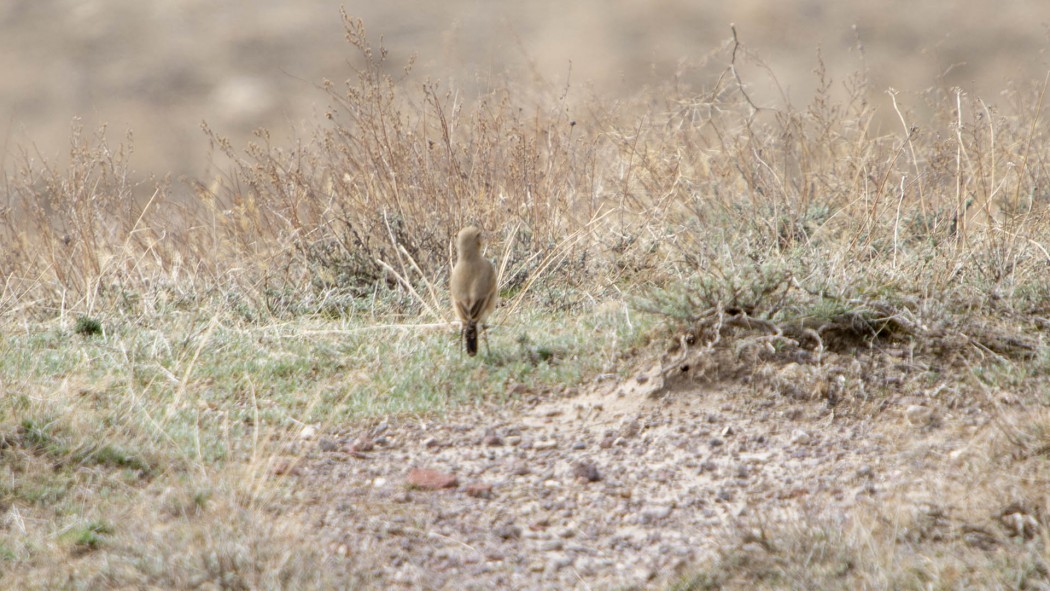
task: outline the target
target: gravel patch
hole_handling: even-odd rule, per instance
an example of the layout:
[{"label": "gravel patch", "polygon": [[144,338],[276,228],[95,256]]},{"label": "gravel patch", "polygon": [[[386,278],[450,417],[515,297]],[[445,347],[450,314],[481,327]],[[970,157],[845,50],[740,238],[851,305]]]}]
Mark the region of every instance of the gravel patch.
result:
[{"label": "gravel patch", "polygon": [[332,555],[332,565],[378,586],[397,589],[567,589],[658,588],[714,553],[729,540],[728,530],[752,517],[818,505],[828,512],[845,512],[857,503],[877,498],[890,476],[880,467],[891,444],[862,420],[838,417],[823,404],[692,386],[653,398],[632,381],[569,397],[554,395],[513,406],[460,412],[440,422],[404,420],[354,432],[328,434],[318,442],[299,442],[313,448],[294,476],[307,501],[300,509],[313,537]]}]

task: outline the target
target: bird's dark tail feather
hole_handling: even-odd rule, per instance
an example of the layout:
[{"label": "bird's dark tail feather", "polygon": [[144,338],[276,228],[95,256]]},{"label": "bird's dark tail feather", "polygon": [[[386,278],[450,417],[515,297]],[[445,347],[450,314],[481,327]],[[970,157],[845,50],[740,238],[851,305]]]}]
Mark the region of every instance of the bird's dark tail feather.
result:
[{"label": "bird's dark tail feather", "polygon": [[463,329],[463,334],[465,342],[466,351],[469,356],[475,356],[478,349],[478,327],[476,323],[472,322],[465,322]]}]

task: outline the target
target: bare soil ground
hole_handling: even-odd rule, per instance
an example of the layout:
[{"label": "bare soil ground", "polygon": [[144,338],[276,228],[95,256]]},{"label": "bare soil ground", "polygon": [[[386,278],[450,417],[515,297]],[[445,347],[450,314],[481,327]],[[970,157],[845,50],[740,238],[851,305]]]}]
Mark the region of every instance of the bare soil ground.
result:
[{"label": "bare soil ground", "polygon": [[[959,459],[977,434],[990,428],[990,416],[976,404],[947,410],[935,396],[921,400],[902,392],[848,410],[764,388],[738,383],[706,384],[685,380],[664,387],[644,372],[624,383],[601,381],[579,391],[524,394],[520,404],[458,412],[440,421],[412,420],[384,423],[323,436],[309,433],[287,451],[308,458],[293,469],[280,465],[304,500],[299,518],[328,553],[333,567],[375,587],[413,589],[658,589],[713,561],[728,548],[760,540],[762,528],[817,517],[833,521],[904,496],[912,509],[938,501],[928,483],[949,481]],[[409,473],[417,467],[456,477],[455,484],[435,489],[411,485]],[[797,367],[788,364],[773,380],[790,380]]]}]

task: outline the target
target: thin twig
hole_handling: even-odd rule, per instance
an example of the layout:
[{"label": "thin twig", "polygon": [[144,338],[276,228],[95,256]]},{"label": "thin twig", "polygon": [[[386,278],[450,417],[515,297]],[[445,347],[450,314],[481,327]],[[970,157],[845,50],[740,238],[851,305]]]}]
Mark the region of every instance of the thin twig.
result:
[{"label": "thin twig", "polygon": [[730,27],[732,34],[734,43],[731,58],[730,69],[738,84],[738,88],[745,99],[750,106],[752,110],[749,117],[749,121],[754,118],[755,114],[761,110],[753,101],[747,92],[740,76],[736,68],[736,62],[737,52],[741,45],[738,39],[735,23],[731,23]]}]

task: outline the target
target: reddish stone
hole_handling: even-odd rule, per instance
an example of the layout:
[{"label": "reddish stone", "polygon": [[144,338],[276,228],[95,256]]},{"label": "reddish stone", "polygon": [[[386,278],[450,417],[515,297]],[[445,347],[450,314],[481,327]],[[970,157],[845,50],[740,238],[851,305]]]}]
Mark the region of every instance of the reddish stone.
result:
[{"label": "reddish stone", "polygon": [[793,499],[801,497],[807,495],[809,492],[807,488],[803,487],[797,487],[782,491],[779,495],[779,499]]},{"label": "reddish stone", "polygon": [[301,470],[297,464],[287,460],[281,460],[272,466],[272,473],[277,476],[287,476],[285,475],[298,476],[302,474]]},{"label": "reddish stone", "polygon": [[407,481],[408,485],[414,488],[426,490],[437,490],[445,488],[457,487],[458,481],[455,475],[444,473],[436,470],[424,468],[414,468],[408,472]]},{"label": "reddish stone", "polygon": [[493,489],[492,484],[484,483],[472,483],[465,488],[466,492],[469,496],[481,498],[491,498]]},{"label": "reddish stone", "polygon": [[374,442],[370,438],[362,437],[354,441],[350,448],[350,453],[369,452],[374,450]]},{"label": "reddish stone", "polygon": [[547,529],[550,525],[549,519],[543,518],[533,523],[528,526],[530,530],[535,531],[543,531]]}]

